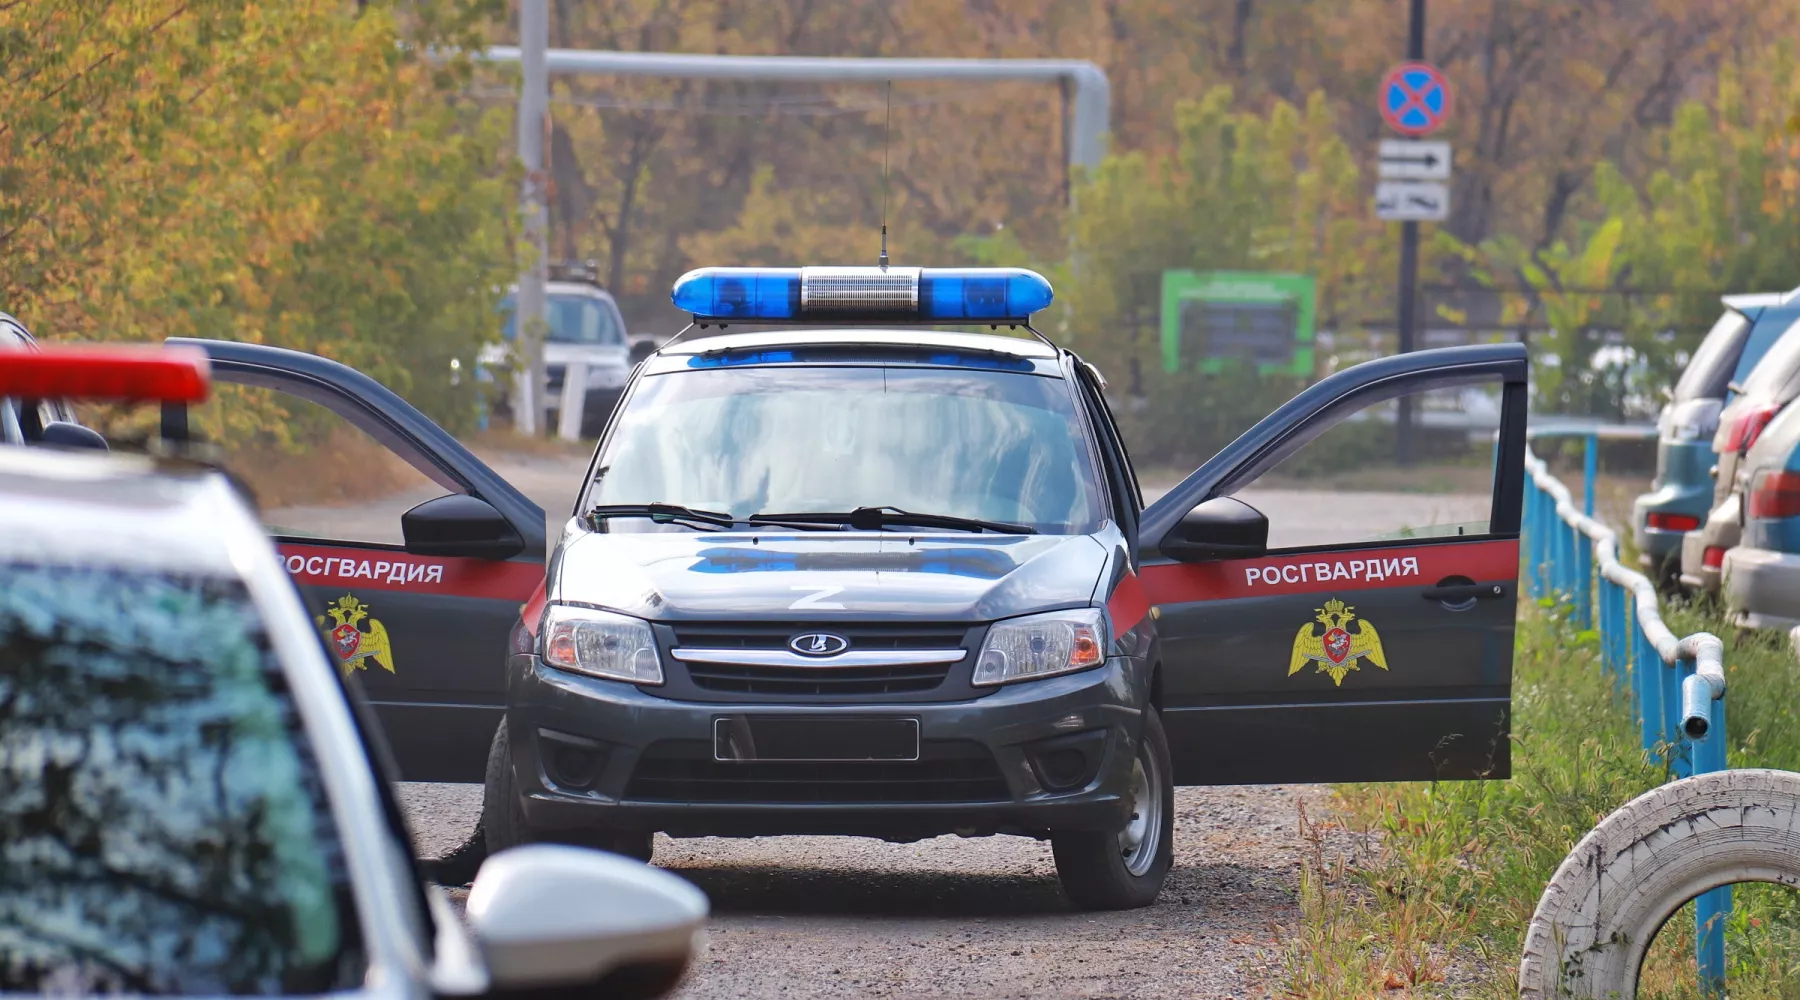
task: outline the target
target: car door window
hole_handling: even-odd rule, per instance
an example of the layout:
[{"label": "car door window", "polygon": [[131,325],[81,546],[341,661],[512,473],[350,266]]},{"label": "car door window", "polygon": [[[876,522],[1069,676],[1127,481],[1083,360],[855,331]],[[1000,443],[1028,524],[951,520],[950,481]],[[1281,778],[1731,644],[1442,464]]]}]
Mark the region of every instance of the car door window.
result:
[{"label": "car door window", "polygon": [[153,571],[0,563],[0,994],[303,995],[359,987],[367,965],[348,871],[315,758],[258,614],[241,582]]},{"label": "car door window", "polygon": [[221,383],[210,400],[190,410],[190,434],[219,448],[221,461],[252,492],[269,532],[283,538],[323,538],[384,545],[402,545],[401,515],[423,501],[466,490],[430,465],[415,465],[333,410],[304,398],[262,387]]},{"label": "car door window", "polygon": [[[1235,495],[1269,518],[1271,552],[1454,536],[1488,535],[1494,491],[1495,437],[1500,425],[1500,382],[1408,393],[1353,412],[1236,490]],[[1409,454],[1403,463],[1396,454],[1401,409],[1409,409]]]}]

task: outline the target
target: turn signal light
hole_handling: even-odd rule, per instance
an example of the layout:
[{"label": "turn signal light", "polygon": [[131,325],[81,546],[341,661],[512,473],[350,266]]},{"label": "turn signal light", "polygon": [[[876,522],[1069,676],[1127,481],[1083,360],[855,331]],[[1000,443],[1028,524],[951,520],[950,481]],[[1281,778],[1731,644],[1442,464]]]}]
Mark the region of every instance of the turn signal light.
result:
[{"label": "turn signal light", "polygon": [[0,352],[0,396],[30,399],[97,399],[146,402],[200,403],[208,397],[210,369],[206,353],[194,348],[130,345],[80,346],[51,344],[37,349]]},{"label": "turn signal light", "polygon": [[1700,525],[1699,517],[1692,515],[1653,512],[1647,515],[1647,526],[1657,530],[1685,532],[1698,529]]},{"label": "turn signal light", "polygon": [[1748,504],[1748,516],[1760,518],[1783,518],[1800,516],[1800,473],[1783,470],[1765,470],[1757,474],[1754,478]]}]

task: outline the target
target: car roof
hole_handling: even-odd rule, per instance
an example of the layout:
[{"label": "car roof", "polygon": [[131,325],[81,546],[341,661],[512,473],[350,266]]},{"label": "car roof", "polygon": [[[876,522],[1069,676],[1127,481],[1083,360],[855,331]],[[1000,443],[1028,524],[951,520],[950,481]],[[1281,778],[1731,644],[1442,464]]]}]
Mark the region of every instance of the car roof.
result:
[{"label": "car roof", "polygon": [[243,528],[256,522],[223,475],[201,469],[172,471],[166,463],[142,456],[60,451],[27,447],[0,447],[0,561],[29,561],[241,576],[241,568],[232,553]]},{"label": "car roof", "polygon": [[658,353],[667,356],[686,356],[742,350],[805,346],[827,346],[923,347],[1000,354],[1035,360],[1054,360],[1058,352],[1045,342],[1033,338],[919,329],[845,328],[811,328],[709,335],[679,340],[660,349]]}]

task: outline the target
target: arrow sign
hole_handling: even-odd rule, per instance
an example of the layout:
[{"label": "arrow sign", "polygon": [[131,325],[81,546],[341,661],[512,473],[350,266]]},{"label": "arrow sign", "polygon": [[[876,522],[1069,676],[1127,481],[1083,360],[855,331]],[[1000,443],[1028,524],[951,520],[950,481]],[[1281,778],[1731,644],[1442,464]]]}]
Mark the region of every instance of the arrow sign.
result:
[{"label": "arrow sign", "polygon": [[1382,140],[1379,149],[1379,178],[1386,180],[1448,180],[1451,174],[1451,148],[1449,143],[1444,141]]},{"label": "arrow sign", "polygon": [[1448,187],[1444,183],[1425,181],[1390,181],[1377,183],[1375,203],[1377,218],[1387,221],[1440,221],[1448,217],[1450,203]]}]

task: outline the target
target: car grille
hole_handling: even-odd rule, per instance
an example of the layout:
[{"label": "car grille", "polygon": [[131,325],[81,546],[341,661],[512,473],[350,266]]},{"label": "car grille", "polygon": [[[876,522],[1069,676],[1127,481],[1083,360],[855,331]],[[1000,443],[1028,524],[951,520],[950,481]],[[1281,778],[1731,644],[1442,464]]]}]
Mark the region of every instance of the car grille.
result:
[{"label": "car grille", "polygon": [[[817,666],[796,667],[690,662],[685,666],[696,688],[725,693],[802,697],[906,694],[933,691],[943,684],[954,664],[835,666],[822,659]],[[674,625],[675,648],[785,650],[793,636],[812,631],[827,631],[847,638],[850,650],[873,651],[966,649],[967,626],[952,624],[821,625],[794,623],[717,623]]]},{"label": "car grille", "polygon": [[1010,792],[988,749],[971,741],[926,742],[921,748],[921,760],[905,762],[723,762],[712,759],[710,744],[700,741],[660,741],[645,750],[626,789],[626,800],[691,803],[756,804],[960,803],[1009,800]]}]

